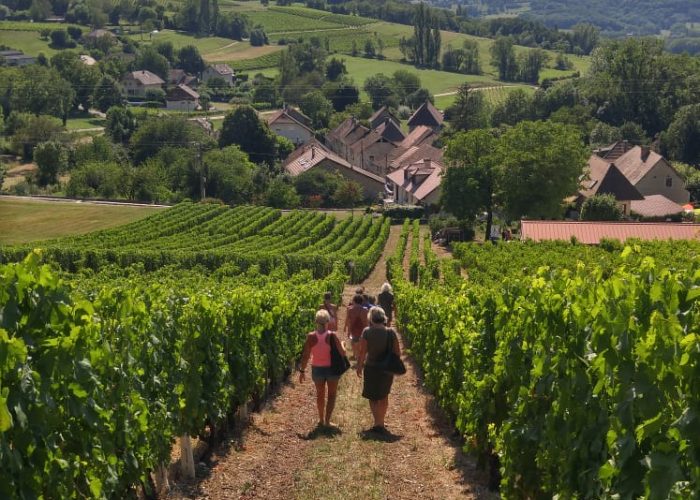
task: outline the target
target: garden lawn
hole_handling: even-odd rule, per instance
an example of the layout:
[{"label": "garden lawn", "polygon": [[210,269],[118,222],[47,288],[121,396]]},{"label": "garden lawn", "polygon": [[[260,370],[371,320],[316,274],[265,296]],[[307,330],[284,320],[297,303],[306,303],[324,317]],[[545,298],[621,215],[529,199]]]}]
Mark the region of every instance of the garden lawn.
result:
[{"label": "garden lawn", "polygon": [[85,203],[45,201],[28,199],[0,198],[0,245],[11,245],[80,234],[128,223],[153,214],[157,207],[144,207],[101,205]]}]

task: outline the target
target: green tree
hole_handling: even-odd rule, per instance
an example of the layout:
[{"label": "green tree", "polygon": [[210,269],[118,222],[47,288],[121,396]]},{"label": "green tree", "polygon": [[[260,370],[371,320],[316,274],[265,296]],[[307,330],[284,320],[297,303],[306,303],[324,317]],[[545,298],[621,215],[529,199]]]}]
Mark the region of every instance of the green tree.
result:
[{"label": "green tree", "polygon": [[256,46],[260,47],[269,44],[269,40],[267,35],[262,26],[258,26],[250,31],[250,42],[251,46]]},{"label": "green tree", "polygon": [[63,79],[56,70],[36,65],[23,68],[18,74],[18,78],[14,82],[11,92],[10,103],[11,109],[22,112],[27,112],[37,115],[51,115],[62,119],[65,126],[68,114],[74,103],[75,93],[70,83]]},{"label": "green tree", "polygon": [[535,84],[539,83],[539,76],[540,72],[545,65],[549,57],[547,53],[543,50],[538,48],[529,50],[524,54],[521,57],[520,63],[518,64],[520,80],[529,83]]},{"label": "green tree", "polygon": [[205,154],[203,160],[206,176],[206,193],[208,197],[214,197],[235,205],[251,202],[253,191],[253,177],[255,166],[238,146],[229,146],[222,149],[211,151]]},{"label": "green tree", "polygon": [[549,122],[526,122],[521,122],[505,132],[500,138],[498,151],[499,161],[503,169],[503,203],[507,213],[514,219],[524,216],[535,217],[560,217],[562,213],[562,200],[578,190],[580,177],[590,154],[581,139],[579,131],[575,127]]},{"label": "green tree", "polygon": [[301,200],[294,187],[284,176],[278,176],[270,182],[265,197],[265,205],[277,208],[297,208],[300,204]]},{"label": "green tree", "polygon": [[[45,115],[35,116],[28,116],[24,115],[15,124],[9,123],[7,127],[14,127],[14,134],[11,141],[14,151],[20,153],[26,161],[30,161],[33,156],[33,151],[36,145],[43,142],[52,141],[60,141],[63,135],[63,128],[60,121],[53,117]],[[8,123],[13,116],[13,115],[8,118]]]},{"label": "green tree", "polygon": [[394,108],[398,106],[398,97],[395,88],[395,83],[393,79],[381,73],[366,78],[364,89],[370,97],[373,109],[378,109],[384,105]]},{"label": "green tree", "polygon": [[449,165],[443,175],[441,204],[445,210],[460,219],[472,223],[478,214],[486,210],[486,236],[490,235],[494,210],[498,199],[502,175],[498,154],[498,140],[491,132],[484,130],[474,130],[459,133],[449,140],[445,152],[445,158]]},{"label": "green tree", "polygon": [[88,198],[99,197],[108,199],[128,196],[132,184],[130,176],[131,172],[129,168],[113,162],[91,162],[74,169],[71,173],[70,179],[66,190],[66,194],[71,197]]},{"label": "green tree", "polygon": [[49,0],[32,0],[30,10],[29,8],[30,15],[33,21],[42,21],[51,15],[52,9]]},{"label": "green tree", "polygon": [[89,66],[83,63],[76,52],[70,51],[60,52],[51,58],[51,66],[56,69],[64,80],[70,83],[75,95],[73,103],[73,108],[81,107],[85,111],[89,111],[93,98],[94,91],[96,85],[100,79],[100,72],[97,66]]},{"label": "green tree", "polygon": [[664,52],[663,40],[627,38],[623,40],[609,41],[594,51],[589,76],[581,83],[584,96],[596,107],[598,118],[610,124],[618,126],[628,121],[641,125],[647,135],[652,136],[668,127],[679,108],[685,105],[700,102],[700,89],[695,83],[700,72],[700,61],[686,56],[671,55]]},{"label": "green tree", "polygon": [[497,126],[502,124],[513,125],[521,121],[534,119],[534,109],[532,97],[523,89],[517,89],[509,92],[504,102],[495,107],[492,116],[492,125]]},{"label": "green tree", "polygon": [[580,220],[585,221],[620,221],[623,217],[623,213],[615,197],[611,194],[595,195],[585,200],[582,205],[580,216]]},{"label": "green tree", "polygon": [[468,130],[488,127],[490,124],[490,116],[491,112],[489,103],[485,100],[483,92],[471,89],[467,83],[460,86],[454,104],[448,109],[446,114],[451,127],[455,130]]},{"label": "green tree", "polygon": [[41,186],[58,183],[58,174],[67,170],[68,162],[68,156],[67,151],[64,145],[57,141],[49,141],[40,143],[35,147],[33,155],[38,168],[37,183]]},{"label": "green tree", "polygon": [[579,48],[581,54],[590,54],[598,44],[600,36],[599,35],[599,29],[591,24],[585,23],[574,25],[572,32],[572,42],[574,46]]},{"label": "green tree", "polygon": [[201,151],[206,150],[213,146],[213,141],[203,129],[182,117],[178,116],[169,116],[167,117],[156,117],[150,118],[141,123],[131,137],[130,144],[133,159],[137,165],[149,158],[154,156],[164,147],[189,147]]},{"label": "green tree", "polygon": [[303,96],[300,103],[300,109],[312,120],[314,128],[320,129],[328,126],[330,118],[334,110],[332,104],[324,95],[321,91],[316,90],[308,93]]},{"label": "green tree", "polygon": [[106,121],[105,132],[108,137],[116,143],[127,143],[131,137],[137,126],[136,118],[130,109],[123,106],[111,106],[106,113]]},{"label": "green tree", "polygon": [[326,76],[328,80],[335,81],[342,77],[343,75],[347,74],[347,69],[345,63],[343,59],[339,59],[335,58],[331,58],[326,67]]},{"label": "green tree", "polygon": [[493,43],[490,50],[492,59],[492,64],[498,68],[499,78],[502,81],[516,81],[518,73],[518,65],[516,59],[512,40],[508,37],[498,37]]},{"label": "green tree", "polygon": [[98,110],[105,113],[114,106],[120,106],[123,104],[123,100],[120,86],[115,79],[108,75],[104,75],[97,83],[94,89],[93,96],[93,104]]},{"label": "green tree", "polygon": [[478,75],[482,73],[479,51],[479,47],[477,42],[472,40],[465,40],[463,43],[463,58],[462,63],[459,69],[461,73]]},{"label": "green tree", "polygon": [[374,58],[376,55],[376,49],[373,41],[370,37],[365,41],[364,50],[364,56],[368,58]]},{"label": "green tree", "polygon": [[394,92],[401,103],[405,103],[408,96],[418,91],[421,87],[421,81],[419,76],[415,72],[406,70],[396,70],[392,75]]},{"label": "green tree", "polygon": [[356,206],[363,201],[364,197],[362,186],[358,183],[349,179],[344,179],[338,186],[333,196],[333,200],[339,207],[350,208],[352,212]]},{"label": "green tree", "polygon": [[168,60],[163,56],[153,47],[147,46],[140,51],[134,61],[133,66],[136,70],[147,70],[157,75],[163,79],[167,80],[169,68]]},{"label": "green tree", "polygon": [[162,163],[153,159],[149,159],[137,168],[130,169],[131,179],[130,191],[128,195],[130,199],[146,203],[156,203],[165,202],[172,198],[172,193],[169,188],[169,181],[166,169]]},{"label": "green tree", "polygon": [[249,106],[240,106],[226,114],[219,139],[219,146],[223,148],[230,145],[238,145],[242,151],[246,152],[254,163],[266,163],[271,166],[274,162],[276,155],[275,149],[276,145],[275,137],[266,122],[260,120],[255,109]]},{"label": "green tree", "polygon": [[700,165],[700,104],[695,104],[682,107],[675,115],[669,127],[661,136],[661,145],[663,153],[671,159],[689,163],[696,165]]},{"label": "green tree", "polygon": [[347,107],[359,102],[359,89],[350,81],[343,80],[339,82],[331,81],[324,84],[323,89],[324,94],[328,100],[332,103],[333,109],[337,112],[343,112]]},{"label": "green tree", "polygon": [[56,49],[69,48],[75,47],[75,43],[71,40],[66,30],[64,29],[58,29],[51,31],[50,37],[51,39],[51,46]]},{"label": "green tree", "polygon": [[303,205],[309,207],[314,206],[314,200],[319,200],[321,206],[327,207],[332,205],[334,195],[342,179],[338,174],[334,174],[321,169],[311,169],[294,178],[294,183],[297,193],[301,196]]},{"label": "green tree", "polygon": [[177,54],[179,68],[183,69],[185,72],[196,75],[200,74],[207,67],[197,47],[193,45],[186,45],[179,50]]}]

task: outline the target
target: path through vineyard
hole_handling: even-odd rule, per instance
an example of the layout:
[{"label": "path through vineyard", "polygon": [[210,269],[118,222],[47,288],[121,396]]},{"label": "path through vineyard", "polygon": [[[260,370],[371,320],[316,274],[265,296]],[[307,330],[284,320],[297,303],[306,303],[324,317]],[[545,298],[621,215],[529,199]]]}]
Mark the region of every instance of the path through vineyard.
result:
[{"label": "path through vineyard", "polygon": [[[212,456],[210,474],[194,485],[176,485],[171,498],[347,499],[414,499],[489,498],[485,475],[476,469],[472,459],[462,454],[451,425],[437,408],[432,397],[422,388],[414,365],[409,358],[407,375],[396,378],[391,394],[387,426],[397,437],[389,442],[373,440],[365,431],[372,425],[367,401],[361,397],[362,383],[353,370],[342,377],[334,419],[342,431],[335,435],[313,432],[317,420],[314,389],[311,380],[299,385],[296,373],[261,412],[253,414],[249,425],[241,437],[232,439]],[[362,285],[374,295],[385,280],[385,258],[394,251],[402,227],[393,225],[384,253],[371,274]],[[346,304],[350,301],[357,286],[349,285],[344,289],[339,328],[342,332]]]}]

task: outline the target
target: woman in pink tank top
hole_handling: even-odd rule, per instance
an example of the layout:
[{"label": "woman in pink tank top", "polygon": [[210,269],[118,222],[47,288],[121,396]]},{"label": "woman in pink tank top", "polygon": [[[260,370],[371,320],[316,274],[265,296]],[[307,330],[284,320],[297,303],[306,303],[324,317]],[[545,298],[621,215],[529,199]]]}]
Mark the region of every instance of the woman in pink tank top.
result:
[{"label": "woman in pink tank top", "polygon": [[310,358],[312,369],[312,379],[316,387],[317,397],[317,406],[319,418],[318,426],[337,427],[331,421],[331,417],[335,404],[339,379],[331,370],[331,342],[335,342],[339,352],[344,352],[342,344],[336,335],[329,331],[328,326],[331,318],[327,310],[323,309],[316,312],[316,329],[308,334],[304,346],[300,368],[300,383],[305,382],[306,368]]}]

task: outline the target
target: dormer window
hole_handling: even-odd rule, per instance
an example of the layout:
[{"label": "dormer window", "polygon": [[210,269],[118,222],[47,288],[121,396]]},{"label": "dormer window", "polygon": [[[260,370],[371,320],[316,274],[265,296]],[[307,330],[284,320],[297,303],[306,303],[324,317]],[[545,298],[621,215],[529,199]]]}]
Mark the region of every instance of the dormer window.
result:
[{"label": "dormer window", "polygon": [[665,183],[666,187],[670,187],[669,188],[673,186],[673,180],[671,176],[670,175],[666,177]]}]

